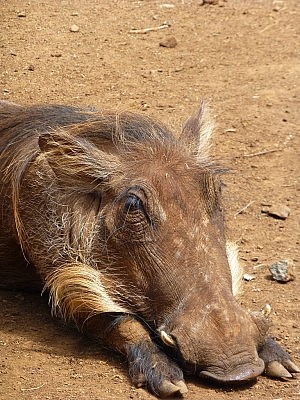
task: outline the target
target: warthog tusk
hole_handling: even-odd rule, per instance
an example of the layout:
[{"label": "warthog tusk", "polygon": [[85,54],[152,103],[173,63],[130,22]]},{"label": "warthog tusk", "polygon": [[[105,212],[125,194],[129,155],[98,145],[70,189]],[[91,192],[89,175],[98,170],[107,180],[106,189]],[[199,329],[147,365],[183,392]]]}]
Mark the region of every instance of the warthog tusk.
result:
[{"label": "warthog tusk", "polygon": [[161,332],[160,330],[160,336],[162,341],[168,346],[173,347],[175,346],[175,342],[171,336],[166,333],[166,332],[162,330]]}]

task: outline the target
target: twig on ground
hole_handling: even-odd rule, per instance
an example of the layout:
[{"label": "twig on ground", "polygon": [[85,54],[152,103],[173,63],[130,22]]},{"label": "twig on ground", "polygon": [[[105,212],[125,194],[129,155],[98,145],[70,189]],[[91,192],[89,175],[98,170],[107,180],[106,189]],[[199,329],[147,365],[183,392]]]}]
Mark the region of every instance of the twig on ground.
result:
[{"label": "twig on ground", "polygon": [[248,204],[234,214],[234,218],[235,217],[240,214],[244,212],[248,207],[254,203],[254,201],[250,201]]},{"label": "twig on ground", "polygon": [[259,33],[262,33],[271,28],[275,27],[279,22],[277,19],[276,21],[275,21],[272,23],[266,26],[261,30],[260,29]]},{"label": "twig on ground", "polygon": [[280,148],[276,148],[278,149],[274,149],[266,150],[254,153],[246,154],[242,155],[242,157],[253,157],[267,154],[283,150]]},{"label": "twig on ground", "polygon": [[129,31],[129,33],[134,34],[145,34],[152,31],[157,31],[163,29],[169,28],[170,26],[170,24],[166,23],[163,24],[157,27],[153,27],[141,29],[133,29]]},{"label": "twig on ground", "polygon": [[21,391],[28,391],[37,390],[43,387],[45,384],[43,384],[37,387],[27,388],[21,388]]}]

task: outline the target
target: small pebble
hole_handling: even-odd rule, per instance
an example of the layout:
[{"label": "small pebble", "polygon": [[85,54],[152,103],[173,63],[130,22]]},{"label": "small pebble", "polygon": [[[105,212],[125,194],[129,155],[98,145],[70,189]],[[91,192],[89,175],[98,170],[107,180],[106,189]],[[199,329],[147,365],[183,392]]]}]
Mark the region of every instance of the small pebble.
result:
[{"label": "small pebble", "polygon": [[160,7],[161,8],[165,8],[170,9],[175,7],[175,5],[170,3],[163,3],[165,4],[161,4]]},{"label": "small pebble", "polygon": [[200,4],[198,5],[203,5],[207,4],[212,5],[217,5],[219,1],[220,0],[200,0]]},{"label": "small pebble", "polygon": [[271,272],[273,279],[277,281],[282,283],[286,283],[295,279],[294,275],[288,272],[289,264],[290,263],[286,260],[281,260],[269,266],[269,271]]},{"label": "small pebble", "polygon": [[25,18],[26,16],[26,12],[25,11],[22,11],[18,12],[17,16],[20,18]]},{"label": "small pebble", "polygon": [[228,129],[227,129],[223,132],[228,133],[235,133],[237,130],[234,128],[230,128]]},{"label": "small pebble", "polygon": [[247,281],[251,281],[255,279],[255,276],[248,274],[244,274],[243,277],[244,280]]},{"label": "small pebble", "polygon": [[279,205],[272,205],[267,209],[262,209],[262,212],[265,213],[271,217],[284,220],[290,215],[290,208],[284,205],[283,205],[277,204]]},{"label": "small pebble", "polygon": [[273,8],[273,11],[278,12],[282,9],[282,4],[275,4]]},{"label": "small pebble", "polygon": [[79,26],[78,26],[75,24],[74,24],[70,26],[70,32],[78,32],[80,30]]},{"label": "small pebble", "polygon": [[160,42],[159,45],[163,47],[169,48],[173,48],[177,46],[177,41],[175,37],[173,36],[168,36]]}]

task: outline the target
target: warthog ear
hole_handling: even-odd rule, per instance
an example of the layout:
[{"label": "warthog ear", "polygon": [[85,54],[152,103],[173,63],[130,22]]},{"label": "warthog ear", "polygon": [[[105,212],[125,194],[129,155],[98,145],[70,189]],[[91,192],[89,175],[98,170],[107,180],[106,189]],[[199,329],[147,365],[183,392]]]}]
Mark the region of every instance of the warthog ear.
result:
[{"label": "warthog ear", "polygon": [[182,133],[180,137],[191,151],[196,157],[199,161],[207,159],[209,155],[210,146],[212,134],[213,133],[214,123],[210,115],[209,109],[203,100],[200,104],[199,109],[192,115],[188,119],[183,126]]},{"label": "warthog ear", "polygon": [[43,134],[39,136],[39,146],[43,154],[57,177],[64,186],[90,191],[105,183],[111,183],[111,181],[122,175],[121,164],[119,158],[115,155],[99,150],[94,143],[84,138],[70,135],[67,131],[61,130]]}]

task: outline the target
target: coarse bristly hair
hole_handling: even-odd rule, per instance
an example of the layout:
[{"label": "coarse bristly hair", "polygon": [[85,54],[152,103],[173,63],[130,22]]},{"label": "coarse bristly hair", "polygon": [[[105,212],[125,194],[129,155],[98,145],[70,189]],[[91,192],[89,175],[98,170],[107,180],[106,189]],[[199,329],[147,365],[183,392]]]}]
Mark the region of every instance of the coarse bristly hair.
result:
[{"label": "coarse bristly hair", "polygon": [[109,295],[101,281],[101,277],[99,271],[87,265],[79,263],[60,265],[60,269],[54,270],[47,278],[44,290],[49,290],[51,304],[53,313],[61,315],[66,320],[76,320],[75,316],[79,309],[84,316],[84,320],[80,322],[84,324],[86,320],[99,313],[112,312],[129,313],[129,310],[117,304],[112,297],[111,292]]},{"label": "coarse bristly hair", "polygon": [[235,243],[231,242],[227,242],[226,245],[226,251],[232,279],[232,292],[235,297],[237,297],[241,292],[242,278],[243,274],[243,270],[238,260],[238,247]]},{"label": "coarse bristly hair", "polygon": [[182,137],[185,137],[185,142],[186,144],[194,154],[199,163],[206,163],[209,159],[211,147],[213,133],[215,124],[209,107],[205,101],[201,101],[200,105],[197,111],[190,117],[188,119],[183,126],[182,133]]},{"label": "coarse bristly hair", "polygon": [[[47,141],[47,148],[43,150],[44,155],[55,163],[56,159],[64,178],[68,180],[69,174],[90,175],[96,185],[99,180],[103,181],[111,174],[117,175],[117,171],[121,168],[116,157],[111,154],[107,155],[96,147],[94,141],[105,146],[112,144],[118,148],[122,147],[123,151],[140,143],[163,143],[173,145],[175,136],[163,125],[147,117],[128,112],[117,113],[111,112],[97,112],[89,110],[79,110],[74,107],[46,106],[21,107],[10,103],[13,109],[11,114],[3,112],[0,124],[0,131],[4,131],[0,143],[2,166],[7,181],[11,181],[13,208],[15,223],[21,245],[25,242],[25,235],[19,215],[18,208],[20,185],[23,177],[29,165],[42,152],[37,146],[38,137],[41,149]],[[213,126],[206,105],[202,102],[197,113],[190,117],[184,126],[181,138],[193,150],[199,163],[215,172],[221,172],[210,160],[208,156]],[[60,157],[63,153],[67,154],[70,143],[77,150],[76,157],[82,156],[80,170],[78,161],[72,166],[72,153],[68,154],[68,167],[64,175]],[[97,169],[98,175],[95,176],[96,166],[93,160],[106,158],[109,157],[109,163],[105,163],[106,169]],[[63,109],[63,120],[58,120],[56,116],[59,109]],[[6,134],[9,130],[10,139],[7,143]],[[67,185],[68,181],[63,182]]]},{"label": "coarse bristly hair", "polygon": [[[19,241],[24,250],[29,243],[20,216],[19,209],[20,187],[24,176],[33,160],[46,159],[65,190],[81,192],[97,189],[98,185],[104,185],[106,181],[116,179],[122,174],[122,166],[116,153],[121,152],[125,155],[135,148],[158,148],[163,144],[166,150],[175,148],[182,142],[189,150],[203,170],[207,172],[203,185],[203,196],[207,196],[208,211],[213,212],[209,199],[218,195],[210,183],[210,175],[222,171],[209,160],[210,140],[213,128],[207,107],[202,102],[197,112],[187,120],[179,140],[162,124],[147,117],[127,112],[118,113],[110,112],[96,112],[89,110],[80,110],[73,107],[44,106],[24,108],[19,106],[13,106],[13,114],[0,120],[0,128],[4,133],[0,140],[2,166],[5,173],[5,179],[11,183],[14,219]],[[78,308],[82,307],[82,303],[69,305],[68,299],[76,293],[86,293],[89,289],[89,295],[85,300],[87,308],[92,309],[96,312],[111,309],[117,312],[123,311],[127,312],[126,308],[117,305],[106,293],[98,272],[89,267],[84,257],[74,260],[72,253],[80,255],[79,247],[73,250],[73,245],[65,236],[65,247],[62,252],[66,250],[72,261],[68,266],[61,264],[64,273],[57,271],[48,276],[46,286],[49,290],[54,310],[59,310],[65,318],[71,318]],[[73,232],[76,232],[67,211],[66,218]],[[64,286],[65,281],[72,281],[72,291]],[[82,232],[78,229],[78,238],[72,242],[82,243],[80,236]],[[103,304],[97,304],[97,297],[102,298]],[[10,140],[6,142],[6,134],[9,130]],[[232,273],[234,283],[236,274],[233,268]],[[56,114],[63,113],[63,118],[59,119]],[[237,286],[233,283],[234,293]],[[53,247],[53,243],[48,244]]]}]

